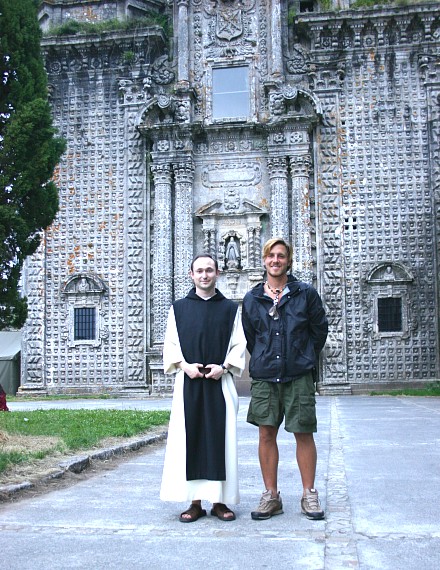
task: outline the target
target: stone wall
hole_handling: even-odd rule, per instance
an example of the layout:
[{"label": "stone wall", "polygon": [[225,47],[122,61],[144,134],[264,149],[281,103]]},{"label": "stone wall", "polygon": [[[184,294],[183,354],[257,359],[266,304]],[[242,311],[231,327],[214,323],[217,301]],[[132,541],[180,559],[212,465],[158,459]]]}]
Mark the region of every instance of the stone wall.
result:
[{"label": "stone wall", "polygon": [[[438,313],[439,157],[439,78],[440,24],[437,4],[324,13],[316,10],[291,17],[294,2],[278,0],[247,0],[236,4],[224,1],[124,2],[88,2],[89,20],[105,20],[111,7],[122,18],[132,9],[172,10],[174,37],[170,43],[158,27],[43,39],[55,123],[69,144],[55,177],[60,189],[60,213],[45,235],[43,245],[25,269],[31,314],[24,332],[22,391],[147,393],[170,394],[174,379],[163,374],[161,352],[169,305],[189,289],[188,269],[192,256],[206,250],[220,259],[219,289],[239,302],[247,290],[262,278],[261,245],[274,234],[288,238],[294,245],[294,274],[318,287],[329,315],[330,335],[321,360],[319,386],[322,393],[349,393],[380,385],[408,384],[439,379]],[[248,73],[248,116],[215,117],[214,70],[238,68]],[[96,337],[86,341],[74,337],[75,309],[93,308],[96,319]],[[385,331],[380,311],[384,304],[399,307],[398,322]],[[81,4],[73,1],[44,4],[43,20],[62,18],[57,8]]]},{"label": "stone wall", "polygon": [[[323,291],[334,322],[325,357],[324,383],[338,383],[345,375],[352,386],[434,379],[438,377],[438,324],[436,194],[438,183],[433,175],[438,169],[438,73],[440,26],[437,10],[431,5],[413,7],[341,13],[330,20],[324,14],[301,16],[303,40],[307,41],[314,70],[310,75],[316,93],[322,101],[324,121],[319,130],[319,176],[323,175],[319,198],[325,223],[320,228],[325,246],[323,253]],[[401,332],[379,332],[377,325],[377,298],[400,297],[403,303],[403,323]],[[334,173],[325,167],[330,155]]]}]

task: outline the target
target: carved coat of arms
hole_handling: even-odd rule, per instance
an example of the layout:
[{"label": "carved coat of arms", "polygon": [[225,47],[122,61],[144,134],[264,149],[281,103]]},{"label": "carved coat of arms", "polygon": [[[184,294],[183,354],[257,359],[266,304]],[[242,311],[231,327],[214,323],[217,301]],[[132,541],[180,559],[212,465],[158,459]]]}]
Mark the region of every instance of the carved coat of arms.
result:
[{"label": "carved coat of arms", "polygon": [[242,12],[238,9],[226,8],[225,11],[218,13],[217,18],[216,36],[220,38],[228,40],[229,41],[236,37],[240,36],[243,30],[242,21]]},{"label": "carved coat of arms", "polygon": [[243,12],[246,12],[251,9],[254,5],[255,0],[212,0],[212,6],[204,9],[211,15],[216,16],[216,37],[229,41],[240,36],[243,32]]}]

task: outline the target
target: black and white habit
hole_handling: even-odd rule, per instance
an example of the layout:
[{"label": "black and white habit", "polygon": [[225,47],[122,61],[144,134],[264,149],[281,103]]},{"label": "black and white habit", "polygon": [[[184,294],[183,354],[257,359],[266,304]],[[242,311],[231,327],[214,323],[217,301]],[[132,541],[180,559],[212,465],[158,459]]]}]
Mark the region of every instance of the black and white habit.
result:
[{"label": "black and white habit", "polygon": [[[208,300],[200,298],[193,288],[186,297],[174,303],[169,312],[163,354],[165,373],[176,373],[171,413],[160,496],[161,500],[167,501],[184,502],[195,500],[206,500],[214,503],[235,504],[239,502],[236,423],[238,408],[238,398],[232,374],[240,376],[244,368],[246,343],[237,304],[227,299],[216,288],[216,294]],[[218,380],[202,378],[190,379],[176,364],[184,360],[189,363],[198,362],[202,364],[222,364],[226,362],[230,371]]]}]

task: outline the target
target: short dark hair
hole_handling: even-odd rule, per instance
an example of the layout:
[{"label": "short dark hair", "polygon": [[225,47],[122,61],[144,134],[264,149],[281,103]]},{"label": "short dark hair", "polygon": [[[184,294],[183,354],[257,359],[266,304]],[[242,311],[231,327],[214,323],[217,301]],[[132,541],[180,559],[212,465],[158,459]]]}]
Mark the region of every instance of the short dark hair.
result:
[{"label": "short dark hair", "polygon": [[193,266],[195,261],[200,258],[209,258],[213,260],[214,261],[216,272],[219,269],[218,262],[211,254],[203,253],[202,253],[193,258],[190,268],[192,273],[193,271]]}]

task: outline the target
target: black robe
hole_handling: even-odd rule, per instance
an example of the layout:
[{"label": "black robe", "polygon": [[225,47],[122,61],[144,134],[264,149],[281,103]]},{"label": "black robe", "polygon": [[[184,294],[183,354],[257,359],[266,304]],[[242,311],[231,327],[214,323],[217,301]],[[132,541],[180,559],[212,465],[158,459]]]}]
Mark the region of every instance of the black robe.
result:
[{"label": "black robe", "polygon": [[[192,379],[184,374],[184,402],[187,456],[186,461],[186,477],[188,481],[203,479],[217,481],[226,481],[225,449],[226,409],[220,380],[201,378]],[[236,303],[227,299],[217,289],[215,296],[205,301],[195,293],[194,288],[186,297],[175,302],[173,306],[181,350],[185,361],[189,363],[214,364],[223,364],[229,344],[238,307]]]}]

